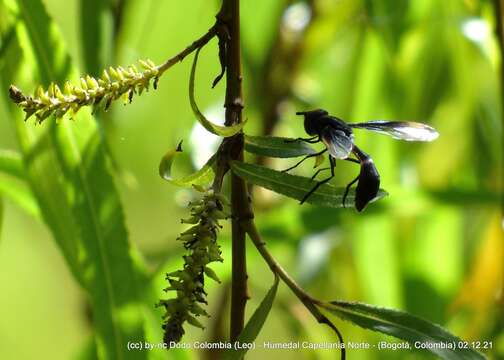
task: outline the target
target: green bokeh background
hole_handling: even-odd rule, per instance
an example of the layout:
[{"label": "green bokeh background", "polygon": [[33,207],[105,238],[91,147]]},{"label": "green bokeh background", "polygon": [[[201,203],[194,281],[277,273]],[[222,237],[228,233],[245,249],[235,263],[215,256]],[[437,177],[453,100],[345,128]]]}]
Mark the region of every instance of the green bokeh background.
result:
[{"label": "green bokeh background", "polygon": [[[257,0],[242,2],[242,22],[246,132],[255,135],[263,133],[271,100],[277,115],[271,133],[280,136],[303,136],[302,123],[294,111],[317,106],[351,122],[378,119],[406,119],[426,122],[437,128],[441,137],[433,143],[403,143],[378,135],[356,132],[356,143],[373,157],[389,196],[360,214],[351,209],[329,209],[298,205],[296,201],[259,189],[253,190],[257,224],[274,255],[314,298],[352,300],[402,309],[441,324],[462,338],[472,341],[492,341],[493,349],[485,352],[492,359],[504,359],[503,261],[502,198],[502,99],[499,67],[502,61],[495,29],[497,20],[493,2],[480,0],[402,0],[314,0],[317,11],[305,29],[306,2]],[[188,84],[190,57],[162,76],[159,89],[136,98],[131,105],[114,104],[111,111],[101,118],[103,132],[116,165],[114,174],[125,212],[130,241],[140,251],[150,271],[158,271],[159,297],[164,286],[162,269],[175,270],[181,263],[182,250],[175,238],[184,227],[179,219],[187,215],[185,204],[192,194],[161,181],[157,172],[160,156],[184,138],[187,160],[204,159],[211,136],[195,130],[196,122],[189,105]],[[65,359],[84,358],[92,333],[86,296],[74,280],[46,225],[4,196],[0,238],[0,359]],[[112,14],[104,14],[103,65],[128,64],[147,57],[159,64],[191,43],[211,26],[220,3],[216,1],[124,1],[123,23],[116,37],[111,36]],[[332,333],[317,324],[285,286],[281,286],[273,310],[257,341],[335,341]],[[78,0],[45,0],[46,9],[60,29],[73,60],[83,74],[86,68],[81,30],[92,31],[93,21],[81,14]],[[200,54],[196,94],[200,108],[214,120],[222,117],[224,82],[210,90],[211,81],[220,70],[215,39]],[[253,247],[248,248],[249,281],[251,297],[247,314],[252,312],[274,279]],[[250,360],[286,356],[293,359],[328,359],[336,356],[331,351],[268,351],[259,349],[249,353]],[[8,106],[0,101],[0,149],[18,149]],[[431,358],[426,354],[374,350],[354,352],[352,359],[404,359]],[[375,343],[386,338],[334,319],[347,340]],[[224,283],[230,279],[230,230],[225,226],[220,238],[226,262],[215,267]],[[209,313],[217,315],[226,286],[209,284]],[[357,176],[354,164],[339,164],[333,184],[344,185]],[[205,355],[196,351],[156,352],[158,358],[198,358]],[[189,328],[185,341],[210,339],[211,331]],[[192,171],[191,161],[181,161],[175,169],[181,173]],[[293,161],[266,161],[267,165],[282,170]],[[306,164],[297,173],[310,176],[312,164]],[[297,62],[285,73],[282,63]],[[286,86],[288,96],[275,97]]]}]

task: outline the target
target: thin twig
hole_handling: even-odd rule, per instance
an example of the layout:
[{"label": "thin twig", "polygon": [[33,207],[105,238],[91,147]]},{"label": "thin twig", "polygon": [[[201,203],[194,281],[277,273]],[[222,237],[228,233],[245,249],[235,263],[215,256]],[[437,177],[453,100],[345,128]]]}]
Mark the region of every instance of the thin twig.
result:
[{"label": "thin twig", "polygon": [[[320,303],[320,301],[313,298],[300,287],[296,282],[273,257],[266,248],[265,243],[262,239],[254,223],[253,219],[248,219],[241,222],[242,226],[248,234],[250,238],[263,258],[269,266],[273,273],[277,274],[305,306],[319,323],[328,325],[336,334],[341,344],[343,344],[343,339],[341,334],[334,324],[324,315],[320,311],[315,304]],[[341,347],[341,359],[344,360],[346,356],[345,348]]]},{"label": "thin twig", "polygon": [[196,40],[190,45],[182,51],[173,57],[169,59],[164,63],[158,66],[157,68],[159,72],[159,77],[163,73],[168,69],[177,63],[182,61],[183,59],[194,51],[200,48],[208,43],[213,37],[217,35],[219,24],[218,26],[218,22],[210,28],[203,36]]},{"label": "thin twig", "polygon": [[311,303],[315,301],[312,297],[301,288],[295,281],[282,267],[273,257],[266,248],[265,243],[262,239],[252,219],[248,219],[243,221],[242,222],[242,226],[248,234],[261,255],[267,263],[272,271],[280,276],[280,277],[289,287],[303,303],[307,302]]}]

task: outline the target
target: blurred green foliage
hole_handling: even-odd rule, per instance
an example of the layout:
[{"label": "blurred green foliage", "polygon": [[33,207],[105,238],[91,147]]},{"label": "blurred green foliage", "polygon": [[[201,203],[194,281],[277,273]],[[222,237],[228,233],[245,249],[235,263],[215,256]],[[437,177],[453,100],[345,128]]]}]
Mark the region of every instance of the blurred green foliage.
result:
[{"label": "blurred green foliage", "polygon": [[[492,359],[504,358],[504,317],[502,299],[504,249],[502,226],[502,105],[499,40],[494,33],[497,19],[493,1],[477,0],[362,0],[272,1],[242,1],[242,23],[246,132],[251,135],[303,136],[302,121],[293,114],[301,108],[320,107],[348,121],[399,119],[427,122],[437,128],[441,138],[430,144],[410,144],[363,132],[356,133],[356,143],[373,157],[389,196],[361,212],[304,205],[258,188],[253,192],[257,223],[271,251],[314,297],[327,300],[346,299],[399,308],[441,324],[468,341],[491,341],[494,348],[483,351]],[[194,194],[167,184],[157,175],[160,157],[184,138],[187,145],[173,171],[187,174],[208,160],[214,138],[196,125],[187,96],[191,59],[178,64],[161,78],[158,90],[137,98],[127,108],[117,104],[107,113],[98,113],[96,130],[89,113],[58,128],[21,123],[22,113],[6,102],[8,84],[14,82],[30,93],[38,83],[64,79],[70,73],[95,73],[107,65],[128,65],[146,57],[160,63],[182,49],[212,26],[218,1],[48,0],[44,1],[49,17],[44,21],[41,8],[25,7],[25,16],[15,16],[10,9],[39,3],[35,1],[2,0],[0,8],[0,149],[21,152],[29,175],[17,172],[11,157],[0,154],[0,196],[4,205],[0,249],[0,359],[91,358],[97,354],[91,337],[101,328],[89,311],[92,301],[78,268],[72,268],[62,246],[85,237],[88,212],[76,213],[62,207],[47,210],[56,197],[84,200],[64,180],[69,170],[58,165],[71,163],[73,158],[50,143],[27,156],[32,140],[50,130],[61,141],[63,132],[73,131],[79,145],[90,132],[96,141],[92,151],[108,153],[112,163],[85,166],[83,181],[96,190],[95,198],[109,212],[120,197],[124,216],[113,217],[121,230],[110,237],[124,244],[118,259],[130,259],[125,271],[114,275],[116,291],[139,283],[140,312],[127,306],[119,313],[126,332],[134,332],[140,320],[146,340],[160,343],[161,312],[152,307],[163,294],[165,271],[180,267],[182,250],[175,239],[183,227],[178,220],[187,215],[185,204]],[[335,341],[332,333],[318,325],[282,284],[270,315],[257,341]],[[211,82],[220,70],[215,39],[200,54],[196,95],[200,109],[213,121],[223,117],[224,82],[211,91]],[[189,329],[185,341],[218,339],[227,335],[226,287],[209,284],[209,330]],[[252,246],[247,250],[251,298],[247,312],[250,316],[273,281],[270,271]],[[418,359],[429,355],[375,349],[355,352],[353,359]],[[336,320],[346,340],[376,342],[386,338]],[[229,229],[225,228],[220,238],[226,260],[215,268],[221,279],[230,279]],[[191,359],[206,355],[197,351],[150,351],[147,357]],[[338,164],[334,185],[343,186],[355,177],[357,170],[353,164]],[[335,354],[325,350],[280,353],[294,359],[329,359]],[[50,152],[55,156],[46,161],[54,170],[45,173],[29,166],[37,156]],[[257,160],[277,169],[288,167],[294,160]],[[268,358],[278,353],[261,349],[248,353],[250,359]],[[58,70],[46,79],[40,69],[41,65]],[[311,175],[311,164],[305,164],[298,173]],[[60,224],[67,233],[58,237],[54,224]],[[140,280],[127,275],[134,268]]]}]

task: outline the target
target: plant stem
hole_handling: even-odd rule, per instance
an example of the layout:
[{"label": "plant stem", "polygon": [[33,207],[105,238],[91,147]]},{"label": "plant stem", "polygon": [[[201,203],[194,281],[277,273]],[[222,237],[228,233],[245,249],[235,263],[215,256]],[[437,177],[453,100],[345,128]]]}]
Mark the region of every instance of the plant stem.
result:
[{"label": "plant stem", "polygon": [[242,226],[246,231],[259,252],[269,266],[271,270],[281,278],[304,304],[308,303],[312,303],[316,301],[301,288],[295,281],[272,256],[266,248],[265,243],[262,239],[257,229],[253,220],[249,219],[242,222]]},{"label": "plant stem", "polygon": [[[246,303],[248,297],[247,285],[245,232],[241,225],[239,220],[252,216],[246,183],[236,175],[231,174],[231,204],[233,217],[232,224],[232,277],[231,298],[230,337],[231,341],[235,341],[243,329]],[[240,13],[239,0],[224,0],[222,10],[219,15],[221,21],[226,25],[229,38],[227,45],[225,60],[226,64],[226,93],[225,106],[226,110],[225,125],[230,126],[242,122],[242,110],[243,106],[242,93],[241,57],[240,40]],[[228,159],[243,161],[243,134],[240,133],[233,138],[233,149]]]},{"label": "plant stem", "polygon": [[208,43],[217,33],[218,26],[216,24],[209,29],[203,36],[196,40],[190,45],[182,51],[176,55],[169,59],[164,63],[158,66],[157,68],[159,72],[158,77],[171,67],[177,63],[180,62],[187,56],[194,51]]},{"label": "plant stem", "polygon": [[[341,334],[334,324],[317,308],[316,304],[321,304],[322,302],[313,298],[302,289],[296,282],[273,257],[266,248],[265,243],[262,239],[257,229],[253,220],[249,218],[244,220],[241,225],[246,231],[259,252],[263,258],[267,263],[274,274],[278,275],[283,281],[293,292],[315,318],[319,323],[328,325],[336,334],[341,344],[345,343],[344,342]],[[346,356],[346,352],[343,347],[341,350],[341,359],[344,360]]]}]

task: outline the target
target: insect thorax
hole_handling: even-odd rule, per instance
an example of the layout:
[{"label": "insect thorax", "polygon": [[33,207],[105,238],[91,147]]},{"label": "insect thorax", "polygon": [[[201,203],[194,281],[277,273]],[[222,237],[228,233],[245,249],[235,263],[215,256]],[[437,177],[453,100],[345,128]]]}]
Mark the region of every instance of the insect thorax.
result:
[{"label": "insect thorax", "polygon": [[304,122],[305,131],[310,135],[319,135],[323,129],[329,126],[334,129],[344,132],[347,136],[352,137],[352,129],[343,121],[335,117],[329,116],[314,117],[306,116]]}]

